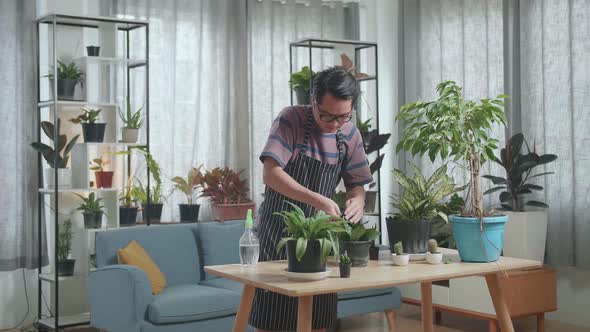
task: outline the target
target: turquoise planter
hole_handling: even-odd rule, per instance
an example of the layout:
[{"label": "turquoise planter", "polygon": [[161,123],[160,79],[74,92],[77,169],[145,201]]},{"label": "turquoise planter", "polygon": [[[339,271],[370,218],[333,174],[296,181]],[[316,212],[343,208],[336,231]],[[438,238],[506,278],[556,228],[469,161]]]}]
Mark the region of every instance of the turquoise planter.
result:
[{"label": "turquoise planter", "polygon": [[484,231],[480,232],[480,223],[478,218],[468,217],[462,217],[455,215],[448,216],[452,224],[455,241],[462,261],[467,262],[492,262],[498,260],[503,248],[505,223],[508,221],[508,216],[496,216],[483,218],[484,224]]}]

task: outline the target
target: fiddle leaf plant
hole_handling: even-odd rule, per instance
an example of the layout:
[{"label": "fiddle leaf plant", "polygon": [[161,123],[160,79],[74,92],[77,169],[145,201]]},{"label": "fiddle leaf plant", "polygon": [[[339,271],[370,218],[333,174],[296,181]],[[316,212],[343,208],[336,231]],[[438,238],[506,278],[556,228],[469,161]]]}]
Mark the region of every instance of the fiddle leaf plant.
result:
[{"label": "fiddle leaf plant", "polygon": [[191,205],[194,204],[193,197],[194,191],[203,186],[204,180],[204,176],[201,170],[202,165],[197,168],[192,166],[186,178],[183,178],[179,176],[172,178],[172,180],[175,184],[175,189],[180,191],[186,196],[187,200],[187,204]]},{"label": "fiddle leaf plant", "polygon": [[[553,154],[537,154],[535,143],[532,152],[522,132],[511,137],[505,148],[502,148],[500,152],[500,158],[495,157],[492,159],[506,171],[506,178],[490,175],[484,175],[483,177],[492,181],[495,186],[485,192],[484,195],[496,192],[501,191],[499,198],[501,202],[501,207],[503,210],[516,211],[524,211],[525,206],[541,207],[545,208],[549,207],[546,203],[534,200],[523,201],[522,196],[531,194],[535,191],[542,191],[543,187],[529,182],[535,178],[555,173],[553,172],[545,172],[534,174],[533,168],[547,164],[556,160],[557,156]],[[526,149],[526,154],[520,153],[523,149],[523,142]]]},{"label": "fiddle leaf plant", "polygon": [[57,151],[54,149],[56,140],[54,134],[55,128],[52,122],[44,121],[40,124],[43,131],[54,144],[50,146],[40,142],[35,142],[31,143],[31,146],[40,153],[51,167],[56,168],[66,168],[69,160],[69,155],[80,135],[76,135],[68,142],[66,134],[60,135],[60,121],[58,118],[57,125]]},{"label": "fiddle leaf plant", "polygon": [[414,156],[427,154],[433,162],[438,155],[443,160],[451,159],[457,162],[462,162],[464,167],[470,171],[470,207],[465,210],[466,216],[483,217],[483,197],[480,184],[480,168],[487,160],[494,160],[494,151],[498,146],[498,140],[488,135],[487,130],[491,130],[493,126],[499,124],[506,125],[506,117],[504,113],[504,99],[507,95],[500,95],[493,99],[482,99],[478,102],[465,99],[462,92],[462,88],[453,81],[445,81],[437,85],[436,89],[438,96],[434,101],[417,101],[403,105],[395,119],[404,122],[403,139],[397,144],[396,151],[402,150],[410,152]]}]

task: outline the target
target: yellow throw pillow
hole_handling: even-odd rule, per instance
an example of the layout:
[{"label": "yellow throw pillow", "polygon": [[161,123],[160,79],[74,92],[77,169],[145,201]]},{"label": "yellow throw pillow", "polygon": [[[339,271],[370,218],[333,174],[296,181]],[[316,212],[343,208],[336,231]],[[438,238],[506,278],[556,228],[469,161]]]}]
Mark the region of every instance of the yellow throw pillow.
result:
[{"label": "yellow throw pillow", "polygon": [[124,264],[136,266],[146,272],[147,276],[150,281],[153,294],[160,294],[167,286],[167,282],[165,277],[161,271],[141,245],[134,240],[132,240],[125,248],[119,249],[117,253],[119,264]]}]

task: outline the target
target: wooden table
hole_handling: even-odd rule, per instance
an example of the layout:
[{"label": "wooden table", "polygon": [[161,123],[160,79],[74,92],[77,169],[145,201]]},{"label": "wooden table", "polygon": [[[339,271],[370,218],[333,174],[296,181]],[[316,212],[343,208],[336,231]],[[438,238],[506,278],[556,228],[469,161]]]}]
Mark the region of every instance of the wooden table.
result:
[{"label": "wooden table", "polygon": [[[246,331],[248,320],[252,306],[255,289],[259,288],[298,298],[298,309],[297,332],[308,332],[312,330],[312,304],[314,295],[347,291],[389,287],[405,284],[421,283],[422,301],[422,313],[423,331],[433,332],[432,281],[471,276],[481,276],[485,277],[502,332],[513,332],[514,330],[504,296],[499,285],[499,273],[542,266],[542,262],[506,257],[502,257],[497,262],[487,263],[470,263],[454,262],[449,264],[431,265],[423,261],[412,263],[405,267],[393,266],[391,260],[370,261],[368,267],[352,268],[351,278],[339,278],[338,266],[330,262],[331,275],[326,279],[319,281],[305,282],[289,280],[284,273],[287,265],[285,261],[259,262],[255,268],[245,268],[238,264],[206,266],[205,272],[239,282],[245,285],[233,329],[234,332]],[[388,316],[389,330],[394,331],[394,318]],[[456,255],[455,251],[444,250],[445,255]]]}]

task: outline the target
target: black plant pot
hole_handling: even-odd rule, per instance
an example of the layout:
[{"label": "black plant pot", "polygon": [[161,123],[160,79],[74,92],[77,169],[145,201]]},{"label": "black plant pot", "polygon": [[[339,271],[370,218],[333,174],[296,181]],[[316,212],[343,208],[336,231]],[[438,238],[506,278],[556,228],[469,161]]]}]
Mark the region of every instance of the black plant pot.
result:
[{"label": "black plant pot", "polygon": [[379,247],[375,246],[371,246],[369,249],[369,259],[372,260],[379,260]]},{"label": "black plant pot", "polygon": [[100,50],[100,46],[87,46],[87,52],[88,56],[99,56]]},{"label": "black plant pot", "polygon": [[349,278],[351,273],[351,264],[344,264],[340,263],[339,265],[340,273],[340,277],[343,278]]},{"label": "black plant pot", "polygon": [[106,127],[106,123],[82,123],[83,130],[84,142],[96,142],[100,143],[103,142]]},{"label": "black plant pot", "polygon": [[103,213],[101,212],[97,212],[99,213],[83,213],[84,221],[84,225],[86,229],[97,229],[101,228],[102,222],[102,217]]},{"label": "black plant pot", "polygon": [[119,208],[120,226],[123,227],[132,226],[136,225],[136,220],[138,212],[138,211],[137,207],[130,207],[120,206]]},{"label": "black plant pot", "polygon": [[286,245],[288,264],[288,272],[309,273],[324,272],[326,269],[326,262],[321,263],[321,253],[319,241],[309,241],[305,252],[300,262],[298,261],[296,255],[296,248],[297,240],[289,240]]},{"label": "black plant pot", "polygon": [[78,80],[74,79],[58,79],[57,85],[58,89],[58,99],[63,100],[74,100],[75,87],[78,82]]},{"label": "black plant pot", "polygon": [[377,199],[378,196],[376,191],[367,190],[365,194],[365,201],[364,212],[367,213],[374,213],[375,211]]},{"label": "black plant pot", "polygon": [[392,217],[387,217],[386,219],[387,229],[391,252],[393,252],[393,244],[402,241],[404,252],[407,253],[414,254],[425,253],[427,250],[427,242],[430,238],[431,226],[431,221],[423,220],[412,222],[405,222],[397,221]]},{"label": "black plant pot", "polygon": [[350,259],[353,267],[362,267],[368,265],[369,255],[369,249],[371,245],[371,241],[340,241],[340,251],[342,255],[346,251]]},{"label": "black plant pot", "polygon": [[311,104],[310,99],[310,95],[309,91],[306,91],[302,88],[296,88],[295,90],[297,102],[298,105],[309,105]]},{"label": "black plant pot", "polygon": [[197,222],[198,220],[199,211],[200,205],[196,204],[179,204],[180,214],[180,218],[181,222],[188,223]]},{"label": "black plant pot", "polygon": [[146,221],[148,216],[149,216],[150,222],[159,222],[161,219],[163,204],[159,203],[161,204],[152,204],[145,206],[144,204],[143,209],[143,218],[144,222]]},{"label": "black plant pot", "polygon": [[75,264],[76,260],[72,259],[65,259],[67,260],[58,262],[57,267],[58,276],[62,276],[65,277],[69,276],[73,276]]}]

